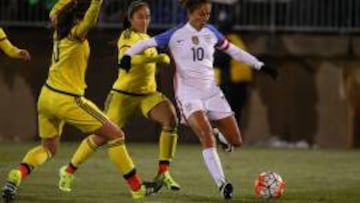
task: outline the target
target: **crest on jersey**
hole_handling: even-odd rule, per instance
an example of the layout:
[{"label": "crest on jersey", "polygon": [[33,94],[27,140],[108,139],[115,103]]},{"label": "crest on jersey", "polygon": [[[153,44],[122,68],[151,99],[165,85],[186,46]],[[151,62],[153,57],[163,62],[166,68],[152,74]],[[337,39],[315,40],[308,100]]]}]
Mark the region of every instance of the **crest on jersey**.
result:
[{"label": "crest on jersey", "polygon": [[198,45],[199,44],[199,40],[198,36],[192,36],[192,40],[193,44]]}]

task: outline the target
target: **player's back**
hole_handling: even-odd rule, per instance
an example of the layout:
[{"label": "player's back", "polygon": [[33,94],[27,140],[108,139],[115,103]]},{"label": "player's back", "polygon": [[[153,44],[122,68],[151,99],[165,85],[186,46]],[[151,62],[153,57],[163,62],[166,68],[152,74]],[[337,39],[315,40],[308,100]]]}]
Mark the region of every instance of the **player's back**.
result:
[{"label": "player's back", "polygon": [[59,41],[54,34],[53,45],[53,50],[51,64],[47,81],[46,83],[50,86],[56,89],[70,93],[74,94],[83,95],[86,87],[85,76],[88,60],[90,53],[90,49],[89,44],[87,39],[83,40],[80,40],[70,36],[64,38]]}]

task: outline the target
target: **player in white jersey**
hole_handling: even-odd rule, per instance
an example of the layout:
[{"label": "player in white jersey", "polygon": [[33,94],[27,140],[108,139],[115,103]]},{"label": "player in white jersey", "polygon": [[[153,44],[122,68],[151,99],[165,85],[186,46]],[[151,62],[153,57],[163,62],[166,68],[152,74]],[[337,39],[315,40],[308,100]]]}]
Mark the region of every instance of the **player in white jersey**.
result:
[{"label": "player in white jersey", "polygon": [[216,28],[207,23],[210,17],[211,9],[211,4],[209,0],[181,0],[182,5],[187,9],[188,15],[188,22],[145,41],[141,41],[131,47],[120,61],[119,67],[131,72],[131,56],[140,53],[147,48],[159,46],[160,47],[168,46],[176,66],[174,82],[175,92],[176,99],[183,118],[199,138],[203,148],[203,157],[206,165],[211,175],[219,188],[222,196],[226,199],[232,198],[233,190],[233,185],[226,180],[216,148],[216,142],[213,135],[212,125],[220,130],[220,131],[231,144],[236,147],[241,145],[242,140],[240,131],[231,109],[222,92],[215,82],[213,65],[215,48],[223,51],[227,53],[236,60],[246,63],[255,69],[269,74],[275,79],[277,75],[277,71],[269,66],[267,66],[253,56],[230,43]]}]

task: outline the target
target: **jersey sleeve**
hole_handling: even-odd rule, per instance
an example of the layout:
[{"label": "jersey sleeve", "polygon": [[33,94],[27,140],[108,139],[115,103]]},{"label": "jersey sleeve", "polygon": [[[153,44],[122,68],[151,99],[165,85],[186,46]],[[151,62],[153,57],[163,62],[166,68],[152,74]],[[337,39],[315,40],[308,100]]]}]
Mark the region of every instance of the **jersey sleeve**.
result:
[{"label": "jersey sleeve", "polygon": [[154,38],[156,42],[158,47],[162,47],[162,48],[167,46],[169,43],[172,36],[178,28],[178,27],[171,29],[156,36]]},{"label": "jersey sleeve", "polygon": [[129,38],[131,38],[131,33],[128,33],[130,37],[127,39],[124,38],[125,32],[126,32],[128,31],[124,31],[120,36],[117,43],[118,53],[118,59],[121,59],[128,49],[131,47],[133,43],[130,42],[133,41]]},{"label": "jersey sleeve", "polygon": [[97,22],[102,3],[102,0],[92,0],[90,6],[86,12],[84,17],[82,21],[73,28],[73,34],[76,38],[83,39],[85,38],[88,32]]},{"label": "jersey sleeve", "polygon": [[[139,41],[139,40],[134,34],[130,33],[125,33],[130,31],[127,30],[123,32],[119,38],[117,45],[118,49],[118,60],[119,60],[124,56],[128,49],[132,47],[132,45],[133,45]],[[157,54],[149,56],[148,56],[145,54],[137,54],[132,56],[131,65],[140,65],[148,63],[156,62],[158,56]],[[125,35],[128,35],[128,37],[125,37]]]},{"label": "jersey sleeve", "polygon": [[6,35],[3,29],[0,27],[0,41],[5,40],[6,39]]},{"label": "jersey sleeve", "polygon": [[53,16],[55,14],[59,11],[66,5],[72,1],[73,0],[58,0],[52,8],[49,14],[49,17]]},{"label": "jersey sleeve", "polygon": [[0,29],[0,50],[1,50],[8,56],[12,58],[18,58],[20,50],[15,46],[8,40],[6,35],[3,29],[1,27]]},{"label": "jersey sleeve", "polygon": [[223,34],[216,28],[213,25],[207,24],[206,27],[211,30],[214,34],[216,38],[217,42],[215,46],[217,49],[222,50],[226,50],[229,46],[229,42]]}]

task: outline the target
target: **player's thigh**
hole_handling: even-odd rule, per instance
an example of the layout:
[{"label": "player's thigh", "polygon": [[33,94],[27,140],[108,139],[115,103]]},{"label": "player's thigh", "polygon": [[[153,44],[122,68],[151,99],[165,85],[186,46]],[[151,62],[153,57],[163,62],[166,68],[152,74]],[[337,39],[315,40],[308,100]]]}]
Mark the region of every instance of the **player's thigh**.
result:
[{"label": "player's thigh", "polygon": [[158,92],[157,93],[147,96],[142,100],[141,105],[141,109],[144,116],[161,124],[170,127],[175,127],[177,124],[177,119],[175,107],[173,105],[170,100],[169,100],[162,94]]},{"label": "player's thigh", "polygon": [[89,100],[83,97],[75,98],[75,105],[78,107],[73,109],[70,113],[69,110],[66,115],[66,122],[78,128],[83,132],[87,134],[93,133],[104,138],[108,140],[112,140],[124,137],[122,130],[105,115],[96,105]]},{"label": "player's thigh", "polygon": [[51,115],[48,115],[43,113],[39,113],[38,116],[38,129],[40,138],[44,139],[48,139],[60,136],[62,134],[62,130],[65,122],[60,119]]},{"label": "player's thigh", "polygon": [[61,118],[57,117],[56,112],[59,110],[57,109],[62,108],[63,101],[64,103],[67,98],[66,97],[62,98],[62,96],[57,93],[51,91],[45,87],[43,87],[40,93],[37,104],[38,118],[38,126],[39,136],[43,139],[48,139],[56,137],[61,135],[64,124],[64,122]]},{"label": "player's thigh", "polygon": [[79,129],[84,133],[89,134],[93,133],[104,125],[105,122],[109,120],[107,116],[93,103],[89,100],[83,97],[73,97],[72,101],[67,102],[58,112],[59,117],[62,117],[65,122]]},{"label": "player's thigh", "polygon": [[199,111],[205,111],[205,108],[202,101],[199,99],[188,99],[176,98],[177,107],[178,107],[180,114],[180,122],[185,125],[188,125],[188,120],[189,118],[194,112]]},{"label": "player's thigh", "polygon": [[102,128],[97,129],[94,133],[99,136],[106,139],[107,140],[114,140],[120,138],[125,139],[123,131],[113,122],[111,120],[107,120],[101,127]]},{"label": "player's thigh", "polygon": [[213,147],[215,146],[215,142],[211,125],[204,111],[200,110],[192,113],[187,120],[187,121],[189,125],[197,136],[199,137],[201,142],[204,147]]},{"label": "player's thigh", "polygon": [[131,96],[116,92],[112,91],[111,91],[108,96],[105,105],[105,109],[104,111],[108,118],[115,123],[121,128],[125,125],[128,120],[134,115],[140,103],[140,98],[139,98],[135,96]]}]

